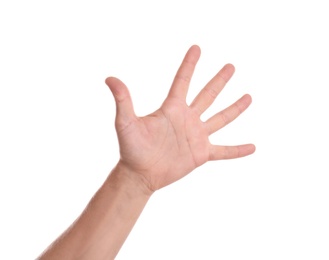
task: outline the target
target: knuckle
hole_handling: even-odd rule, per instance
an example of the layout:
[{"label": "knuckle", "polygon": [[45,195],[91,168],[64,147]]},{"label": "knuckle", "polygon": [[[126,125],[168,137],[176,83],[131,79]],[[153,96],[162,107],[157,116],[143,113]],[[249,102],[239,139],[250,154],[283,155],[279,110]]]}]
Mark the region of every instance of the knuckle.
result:
[{"label": "knuckle", "polygon": [[175,76],[175,79],[181,81],[186,82],[184,83],[189,83],[191,79],[190,77],[186,75],[179,74]]},{"label": "knuckle", "polygon": [[221,113],[219,114],[220,122],[221,120],[223,125],[228,125],[226,124],[230,123],[230,119],[226,113]]},{"label": "knuckle", "polygon": [[213,99],[215,99],[218,95],[219,94],[215,89],[211,88],[206,88],[205,91],[208,95],[209,96]]}]

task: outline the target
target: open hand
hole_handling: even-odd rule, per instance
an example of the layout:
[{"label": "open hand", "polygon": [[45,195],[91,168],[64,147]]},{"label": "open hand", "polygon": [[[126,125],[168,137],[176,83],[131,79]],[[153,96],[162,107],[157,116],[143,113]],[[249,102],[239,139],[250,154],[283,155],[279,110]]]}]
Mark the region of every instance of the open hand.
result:
[{"label": "open hand", "polygon": [[213,102],[234,73],[234,67],[230,64],[225,65],[204,87],[190,105],[186,105],[186,96],[195,67],[200,56],[200,48],[194,45],[187,52],[181,65],[176,74],[168,95],[159,109],[144,117],[137,117],[134,112],[132,101],[127,87],[119,79],[112,77],[106,78],[106,83],[109,87],[115,99],[117,112],[116,117],[116,128],[120,149],[120,160],[119,164],[127,168],[131,173],[140,175],[147,183],[149,190],[155,191],[180,179],[199,166],[210,160],[214,160],[238,158],[252,154],[255,150],[255,146],[251,144],[232,146],[225,146],[210,144],[208,137],[238,117],[251,103],[251,97],[247,94],[242,97],[229,107],[217,113],[206,121],[201,121],[200,117]]}]

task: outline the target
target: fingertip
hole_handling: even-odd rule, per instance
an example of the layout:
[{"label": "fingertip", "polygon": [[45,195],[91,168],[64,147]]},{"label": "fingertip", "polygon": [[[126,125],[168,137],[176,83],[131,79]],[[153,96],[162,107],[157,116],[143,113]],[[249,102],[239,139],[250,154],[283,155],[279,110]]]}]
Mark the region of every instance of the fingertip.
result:
[{"label": "fingertip", "polygon": [[116,80],[117,79],[113,77],[109,77],[105,79],[105,82],[108,87],[111,91],[114,97],[116,98],[118,95],[118,89],[117,91],[115,86],[118,84],[115,84]]},{"label": "fingertip", "polygon": [[201,48],[197,45],[193,45],[189,48],[188,53],[192,54],[194,58],[193,57],[194,62],[197,62],[200,57],[201,53]]},{"label": "fingertip", "polygon": [[199,45],[195,44],[191,46],[190,49],[194,49],[199,52],[201,52],[201,49]]},{"label": "fingertip", "polygon": [[252,103],[252,96],[250,94],[246,94],[242,97],[250,104]]},{"label": "fingertip", "polygon": [[248,156],[252,154],[256,151],[256,149],[255,145],[250,143],[251,144],[245,144],[240,146],[240,153],[238,157],[236,158]]},{"label": "fingertip", "polygon": [[107,77],[104,82],[108,85],[108,81],[109,81],[111,77]]},{"label": "fingertip", "polygon": [[235,71],[235,66],[231,63],[227,63],[227,65],[226,63],[224,67],[227,71],[228,69],[231,73],[232,71],[232,75]]},{"label": "fingertip", "polygon": [[111,91],[116,101],[120,102],[121,101],[125,99],[127,98],[125,97],[129,97],[129,91],[123,82],[119,79],[115,77],[109,77],[105,79],[105,82]]},{"label": "fingertip", "polygon": [[117,82],[120,81],[120,80],[112,76],[108,77],[105,79],[106,86],[107,85],[109,87],[113,85]]},{"label": "fingertip", "polygon": [[250,154],[253,154],[256,150],[256,146],[253,144],[249,144],[250,148]]},{"label": "fingertip", "polygon": [[241,152],[240,155],[237,157],[243,157],[248,156],[252,154],[256,151],[256,148],[254,144],[246,144],[241,146],[239,146],[243,149],[239,151]]},{"label": "fingertip", "polygon": [[235,71],[235,67],[230,63],[226,63],[218,73],[218,76],[222,78],[226,83],[230,80],[233,75]]}]

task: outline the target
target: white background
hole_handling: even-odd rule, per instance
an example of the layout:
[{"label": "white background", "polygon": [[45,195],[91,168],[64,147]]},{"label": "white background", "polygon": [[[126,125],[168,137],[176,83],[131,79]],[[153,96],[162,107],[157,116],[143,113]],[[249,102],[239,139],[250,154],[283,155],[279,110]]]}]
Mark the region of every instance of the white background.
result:
[{"label": "white background", "polygon": [[329,19],[326,1],[205,1],[32,1],[1,1],[0,8],[0,259],[34,259],[78,216],[118,160],[118,148],[114,124],[115,105],[110,92],[104,82],[106,76],[117,76],[125,82],[130,89],[137,114],[144,115],[158,108],[166,95],[176,71],[187,49],[193,44],[198,44],[202,51],[188,97],[188,103],[211,77],[226,63],[233,63],[237,69],[235,75],[204,117],[206,118],[230,104],[245,93],[252,94],[253,104],[239,119],[211,137],[212,143],[225,144],[255,143],[258,151],[252,156],[237,160],[213,162],[204,165],[182,180],[159,191],[152,197],[116,259],[329,259],[329,199],[328,132],[329,42],[328,33]]}]

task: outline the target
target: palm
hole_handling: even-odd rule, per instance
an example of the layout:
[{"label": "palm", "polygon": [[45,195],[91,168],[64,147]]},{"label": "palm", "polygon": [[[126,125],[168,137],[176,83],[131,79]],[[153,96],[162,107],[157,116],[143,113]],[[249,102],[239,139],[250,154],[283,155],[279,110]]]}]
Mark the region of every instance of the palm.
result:
[{"label": "palm", "polygon": [[208,160],[209,156],[209,147],[208,134],[198,116],[185,105],[169,99],[165,102],[161,108],[152,114],[138,120],[133,123],[119,135],[122,159],[128,162],[134,169],[148,175],[149,180],[152,175],[158,175],[162,183],[155,186],[164,186],[182,177],[195,168]]},{"label": "palm", "polygon": [[208,136],[233,120],[251,104],[250,96],[246,95],[226,109],[218,113],[205,122],[200,121],[200,116],[210,105],[232,75],[234,70],[233,65],[226,65],[203,89],[189,107],[185,101],[190,80],[200,54],[199,47],[193,46],[186,55],[181,66],[178,71],[167,98],[159,109],[148,116],[139,118],[135,116],[127,88],[118,79],[108,77],[107,82],[116,100],[117,108],[116,126],[120,145],[121,161],[123,163],[135,172],[142,173],[154,190],[161,188],[185,176],[191,171],[209,160],[236,158],[250,154],[254,151],[254,145],[224,146],[212,145],[209,141]]}]

